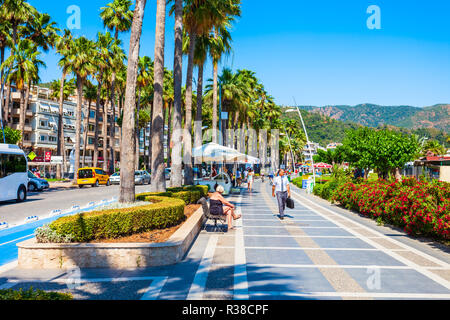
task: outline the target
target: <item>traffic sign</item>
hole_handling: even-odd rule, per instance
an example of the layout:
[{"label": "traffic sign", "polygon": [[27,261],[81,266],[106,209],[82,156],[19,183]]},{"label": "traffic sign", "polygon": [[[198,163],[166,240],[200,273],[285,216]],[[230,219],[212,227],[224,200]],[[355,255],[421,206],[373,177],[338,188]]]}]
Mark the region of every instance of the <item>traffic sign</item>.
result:
[{"label": "traffic sign", "polygon": [[36,158],[36,154],[32,151],[28,154],[28,158],[32,161]]}]

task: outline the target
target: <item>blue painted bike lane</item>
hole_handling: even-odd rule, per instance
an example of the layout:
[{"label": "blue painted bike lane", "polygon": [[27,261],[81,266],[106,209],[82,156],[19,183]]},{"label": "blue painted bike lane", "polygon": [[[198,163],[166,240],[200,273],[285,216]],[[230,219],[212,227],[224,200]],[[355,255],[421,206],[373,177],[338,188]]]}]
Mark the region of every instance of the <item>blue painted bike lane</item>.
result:
[{"label": "blue painted bike lane", "polygon": [[69,211],[50,217],[5,229],[0,231],[0,267],[18,259],[18,251],[17,244],[23,241],[25,241],[34,237],[34,232],[37,228],[50,223],[61,217],[91,211],[101,206],[111,204],[118,201],[114,198],[110,200],[104,200],[98,203],[91,203],[87,207],[81,208],[80,207],[69,209]]}]

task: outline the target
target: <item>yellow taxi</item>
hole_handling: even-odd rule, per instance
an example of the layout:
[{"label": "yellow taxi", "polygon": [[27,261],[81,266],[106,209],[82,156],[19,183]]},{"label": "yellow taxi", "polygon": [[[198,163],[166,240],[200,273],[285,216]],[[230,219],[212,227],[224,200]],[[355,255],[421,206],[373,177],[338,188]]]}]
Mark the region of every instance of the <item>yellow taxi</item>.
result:
[{"label": "yellow taxi", "polygon": [[110,185],[110,182],[109,175],[99,168],[82,168],[78,170],[77,175],[77,183],[80,189],[86,185],[90,185],[94,187],[98,187],[100,184],[108,186]]}]

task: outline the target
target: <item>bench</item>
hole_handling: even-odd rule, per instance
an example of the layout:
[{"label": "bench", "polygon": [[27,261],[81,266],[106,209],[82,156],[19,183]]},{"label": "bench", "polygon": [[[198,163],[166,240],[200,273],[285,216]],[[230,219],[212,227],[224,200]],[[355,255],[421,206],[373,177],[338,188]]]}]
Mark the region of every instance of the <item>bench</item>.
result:
[{"label": "bench", "polygon": [[227,220],[227,216],[225,215],[212,215],[210,212],[208,203],[207,199],[203,197],[196,203],[202,205],[203,213],[206,218],[205,224],[204,225],[204,229],[206,229],[206,223],[210,220],[214,220],[214,230],[215,232],[218,228],[217,221],[221,221],[221,222],[226,224]]}]

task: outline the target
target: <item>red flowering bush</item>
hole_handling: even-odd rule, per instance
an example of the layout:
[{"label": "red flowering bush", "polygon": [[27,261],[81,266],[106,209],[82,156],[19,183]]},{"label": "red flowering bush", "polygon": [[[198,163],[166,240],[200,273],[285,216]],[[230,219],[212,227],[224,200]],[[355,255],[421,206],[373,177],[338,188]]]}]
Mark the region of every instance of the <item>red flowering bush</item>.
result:
[{"label": "red flowering bush", "polygon": [[426,182],[421,182],[411,177],[411,179],[406,179],[401,182],[396,181],[392,183],[386,181],[380,180],[372,182],[364,182],[357,184],[350,182],[340,185],[333,194],[332,201],[337,202],[349,209],[355,210],[365,215],[403,228],[410,234],[423,235],[436,237],[448,240],[450,237],[450,184],[444,182],[436,181],[432,183]]}]

